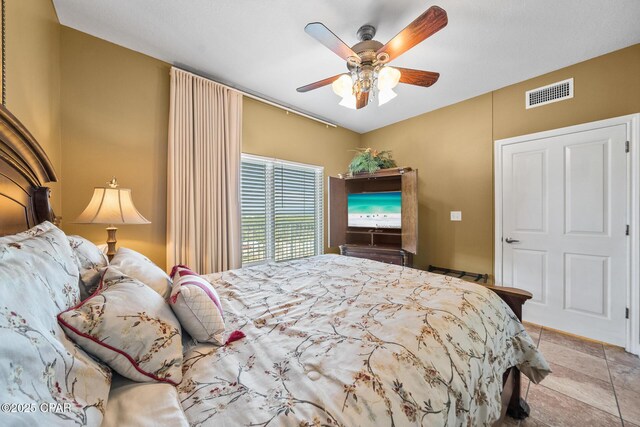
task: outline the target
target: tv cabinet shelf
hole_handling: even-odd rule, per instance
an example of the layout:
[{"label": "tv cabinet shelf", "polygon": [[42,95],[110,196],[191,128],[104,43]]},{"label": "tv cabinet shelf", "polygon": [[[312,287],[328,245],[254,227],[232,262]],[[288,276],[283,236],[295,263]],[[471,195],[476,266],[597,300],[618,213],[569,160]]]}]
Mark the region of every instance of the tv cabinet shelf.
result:
[{"label": "tv cabinet shelf", "polygon": [[396,232],[385,231],[377,230],[347,230],[346,233],[351,234],[373,234],[382,235],[399,236],[401,235],[400,231]]},{"label": "tv cabinet shelf", "polygon": [[391,247],[399,247],[401,244],[401,230],[395,231],[370,229],[372,230],[346,230],[346,242],[353,244],[363,244],[369,246],[385,245]]}]

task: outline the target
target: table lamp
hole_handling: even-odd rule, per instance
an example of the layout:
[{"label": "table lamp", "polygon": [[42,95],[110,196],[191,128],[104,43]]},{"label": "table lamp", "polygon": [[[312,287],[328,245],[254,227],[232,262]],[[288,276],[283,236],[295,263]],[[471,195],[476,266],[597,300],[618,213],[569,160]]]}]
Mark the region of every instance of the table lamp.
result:
[{"label": "table lamp", "polygon": [[116,234],[117,228],[113,224],[150,224],[150,222],[140,214],[134,205],[131,196],[131,190],[126,188],[120,188],[115,177],[108,183],[109,187],[95,187],[92,198],[87,206],[74,222],[84,224],[108,224],[107,230],[108,236],[107,242],[108,248],[107,256],[110,262],[116,252]]}]

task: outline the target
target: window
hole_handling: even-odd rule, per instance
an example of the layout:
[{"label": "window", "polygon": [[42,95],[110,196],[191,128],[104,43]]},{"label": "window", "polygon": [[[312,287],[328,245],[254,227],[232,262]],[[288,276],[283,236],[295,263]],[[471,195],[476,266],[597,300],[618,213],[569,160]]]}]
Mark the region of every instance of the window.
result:
[{"label": "window", "polygon": [[323,250],[323,167],[307,165],[243,154],[241,168],[242,266],[273,261],[283,261],[321,254]]}]

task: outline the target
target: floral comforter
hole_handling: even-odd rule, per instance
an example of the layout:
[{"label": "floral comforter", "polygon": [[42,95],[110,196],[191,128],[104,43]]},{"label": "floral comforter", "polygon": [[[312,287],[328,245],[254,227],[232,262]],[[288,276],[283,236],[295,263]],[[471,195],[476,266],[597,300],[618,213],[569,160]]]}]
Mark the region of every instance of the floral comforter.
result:
[{"label": "floral comforter", "polygon": [[453,278],[357,258],[325,255],[297,261],[246,268],[206,276],[215,286],[224,302],[227,330],[241,329],[247,337],[224,347],[199,344],[185,351],[184,379],[178,388],[183,409],[191,425],[220,426],[488,426],[500,417],[502,376],[507,368],[515,365],[536,383],[550,371],[547,364],[516,317],[497,295],[481,286]]}]

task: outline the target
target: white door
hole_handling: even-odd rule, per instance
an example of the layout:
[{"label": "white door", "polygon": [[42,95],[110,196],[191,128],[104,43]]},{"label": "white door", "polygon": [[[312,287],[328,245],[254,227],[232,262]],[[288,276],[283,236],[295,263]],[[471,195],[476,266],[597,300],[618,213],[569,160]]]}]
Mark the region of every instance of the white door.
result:
[{"label": "white door", "polygon": [[627,184],[626,124],[511,144],[502,147],[502,285],[527,289],[534,297],[524,305],[523,320],[582,336],[622,346],[626,345],[626,318],[628,273]]}]

